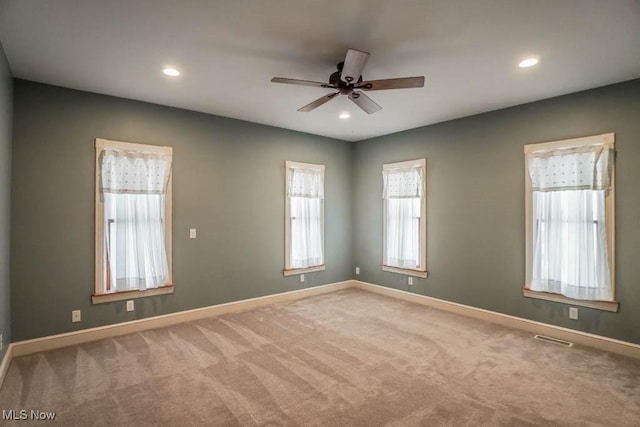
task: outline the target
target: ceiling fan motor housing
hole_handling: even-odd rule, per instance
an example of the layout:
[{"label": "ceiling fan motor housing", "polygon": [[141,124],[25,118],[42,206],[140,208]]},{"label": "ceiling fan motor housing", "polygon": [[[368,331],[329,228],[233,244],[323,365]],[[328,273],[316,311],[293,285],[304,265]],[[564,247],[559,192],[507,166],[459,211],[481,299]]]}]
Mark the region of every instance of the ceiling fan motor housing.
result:
[{"label": "ceiling fan motor housing", "polygon": [[356,84],[360,83],[364,80],[361,74],[357,82],[353,82],[349,83],[345,82],[341,79],[341,75],[344,63],[345,62],[341,62],[337,64],[337,71],[331,74],[329,80],[329,84],[339,90],[341,94],[348,95],[353,91],[355,83]]}]

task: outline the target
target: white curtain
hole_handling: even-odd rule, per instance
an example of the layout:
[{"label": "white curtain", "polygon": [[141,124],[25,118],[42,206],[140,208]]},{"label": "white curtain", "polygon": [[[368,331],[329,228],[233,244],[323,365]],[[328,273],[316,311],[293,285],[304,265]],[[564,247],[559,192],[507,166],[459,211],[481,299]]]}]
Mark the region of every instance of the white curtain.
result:
[{"label": "white curtain", "polygon": [[533,264],[531,290],[558,293],[571,298],[590,300],[613,300],[608,261],[605,213],[605,190],[567,190],[544,192],[537,191],[533,193],[533,217],[535,221],[533,231]]},{"label": "white curtain", "polygon": [[169,275],[164,228],[166,187],[169,177],[171,165],[171,155],[111,149],[105,149],[101,156],[101,183],[104,200],[104,223],[109,281],[107,292],[113,292],[129,290],[143,290],[160,286],[169,283]]},{"label": "white curtain", "polygon": [[410,168],[383,170],[383,196],[386,206],[385,228],[386,232],[383,264],[392,267],[416,269],[420,267],[420,234],[421,200],[423,196],[423,172],[421,167],[410,167]]},{"label": "white curtain", "polygon": [[168,154],[105,148],[101,155],[102,188],[104,192],[125,194],[164,194],[169,179],[172,157]]},{"label": "white curtain", "polygon": [[324,173],[322,168],[312,168],[290,167],[288,170],[287,178],[288,182],[287,189],[289,197],[296,197],[315,198],[324,199]]},{"label": "white curtain", "polygon": [[567,150],[556,150],[551,152],[529,155],[528,166],[533,191],[532,195],[533,233],[531,290],[558,293],[571,298],[587,300],[613,300],[613,293],[608,256],[607,229],[605,198],[609,186],[610,152],[601,146],[588,146]]},{"label": "white curtain", "polygon": [[383,198],[422,198],[424,189],[423,180],[423,171],[421,166],[404,168],[383,170]]},{"label": "white curtain", "polygon": [[610,150],[601,145],[587,145],[573,148],[552,150],[543,152],[536,152],[529,154],[528,167],[533,191],[557,191],[582,189],[599,190],[608,189],[610,185],[611,164],[610,160],[611,156]]},{"label": "white curtain", "polygon": [[419,246],[420,207],[421,203],[419,198],[389,198],[387,202],[386,233],[386,247],[384,265],[402,268],[418,269],[419,265]]},{"label": "white curtain", "polygon": [[322,169],[302,168],[287,168],[287,187],[290,211],[290,251],[289,268],[295,269],[316,266],[324,264],[323,247],[323,229],[322,206],[324,195],[324,174]]}]

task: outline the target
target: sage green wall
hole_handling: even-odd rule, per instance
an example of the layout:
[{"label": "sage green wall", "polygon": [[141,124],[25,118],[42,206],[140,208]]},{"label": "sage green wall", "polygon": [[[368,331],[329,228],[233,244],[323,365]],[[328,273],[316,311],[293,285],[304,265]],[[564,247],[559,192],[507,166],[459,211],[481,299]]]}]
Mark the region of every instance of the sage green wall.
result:
[{"label": "sage green wall", "polygon": [[3,336],[3,348],[0,352],[0,361],[3,357],[11,338],[10,303],[10,276],[9,272],[10,256],[10,211],[11,157],[12,125],[12,111],[13,107],[12,92],[13,83],[10,70],[2,47],[0,44],[0,332]]},{"label": "sage green wall", "polygon": [[[24,81],[16,79],[14,113],[11,264],[13,340],[21,340],[309,287],[350,279],[352,264],[351,145],[346,142],[210,115]],[[175,290],[173,295],[137,299],[135,312],[126,312],[124,302],[92,305],[89,298],[94,289],[94,178],[96,137],[124,141],[174,146],[173,187],[173,271]],[[297,276],[283,278],[284,253],[284,160],[326,164],[325,235],[326,271],[308,274],[302,285]],[[82,323],[70,323],[73,309],[82,309]],[[189,228],[197,228],[197,240],[188,239]]]},{"label": "sage green wall", "polygon": [[[354,244],[355,264],[361,268],[360,280],[534,320],[633,342],[640,343],[640,136],[640,79],[628,82],[460,119],[355,143],[354,150]],[[524,167],[523,148],[525,144],[606,133],[616,132],[616,291],[621,310],[617,313],[579,308],[579,321],[569,320],[567,305],[522,297],[525,273],[524,202]],[[428,234],[427,265],[431,276],[427,279],[414,279],[415,285],[409,288],[406,276],[381,271],[382,247],[382,188],[381,171],[383,163],[416,159],[427,158],[427,220]]]},{"label": "sage green wall", "polygon": [[[640,173],[640,80],[605,87],[443,123],[352,144],[316,136],[162,106],[14,80],[11,263],[11,316],[14,341],[108,324],[354,278],[547,323],[640,343],[640,264],[636,258],[640,251],[640,193],[636,188]],[[524,298],[521,291],[524,281],[524,144],[597,134],[615,131],[617,148],[616,253],[617,296],[622,305],[618,314],[580,308],[580,321],[569,320],[567,305]],[[96,137],[174,146],[174,267],[175,295],[136,299],[136,311],[127,314],[123,302],[91,306],[94,268],[94,141]],[[382,238],[381,164],[423,157],[427,157],[428,279],[415,279],[415,286],[408,288],[405,277],[380,270]],[[283,250],[284,161],[288,159],[327,164],[326,233],[327,271],[307,275],[307,283],[300,284],[297,277],[282,278]],[[2,135],[10,135],[10,123],[3,126],[3,119],[11,116],[10,83],[0,93]],[[5,291],[0,280],[2,329],[8,333]],[[72,325],[69,312],[81,308],[84,321]],[[3,172],[8,173],[9,152],[0,151]],[[198,240],[188,240],[188,228],[198,228]],[[8,176],[0,187],[0,196],[8,193]],[[362,268],[359,276],[352,275],[354,265]],[[7,257],[0,243],[0,262]]]}]

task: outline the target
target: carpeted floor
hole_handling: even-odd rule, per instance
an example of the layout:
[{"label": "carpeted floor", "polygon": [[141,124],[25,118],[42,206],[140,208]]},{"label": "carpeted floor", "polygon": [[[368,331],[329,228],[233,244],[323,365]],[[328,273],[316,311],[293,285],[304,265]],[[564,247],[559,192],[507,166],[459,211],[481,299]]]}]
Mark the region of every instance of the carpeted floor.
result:
[{"label": "carpeted floor", "polygon": [[[183,324],[13,359],[0,395],[0,409],[56,411],[55,425],[143,426],[148,425],[326,425],[330,426],[503,425],[593,425],[640,426],[640,361],[579,347],[567,348],[535,340],[529,334],[351,288],[339,292]],[[15,421],[13,425],[29,425],[31,421]]]}]

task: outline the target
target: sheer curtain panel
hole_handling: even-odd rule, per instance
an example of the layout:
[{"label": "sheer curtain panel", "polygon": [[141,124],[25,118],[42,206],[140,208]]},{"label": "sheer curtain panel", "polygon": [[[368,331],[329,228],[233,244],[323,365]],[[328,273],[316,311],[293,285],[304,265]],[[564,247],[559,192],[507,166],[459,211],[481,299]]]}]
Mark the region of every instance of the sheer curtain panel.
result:
[{"label": "sheer curtain panel", "polygon": [[425,270],[424,249],[424,159],[415,161],[384,165],[383,170],[384,229],[383,266],[394,267],[402,269]]},{"label": "sheer curtain panel", "polygon": [[115,292],[133,290],[142,290],[159,287],[170,283],[170,277],[165,239],[166,193],[171,171],[172,154],[170,147],[155,147],[155,151],[144,150],[146,146],[130,144],[127,149],[105,146],[100,157],[101,175],[101,191],[103,199],[103,224],[106,253],[106,281],[105,292]]},{"label": "sheer curtain panel", "polygon": [[573,299],[609,301],[614,299],[608,234],[607,197],[612,188],[612,148],[606,144],[592,142],[575,146],[535,150],[527,154],[527,166],[531,189],[531,266],[529,290],[556,293]]},{"label": "sheer curtain panel", "polygon": [[286,167],[287,209],[288,213],[287,236],[287,259],[285,270],[301,269],[324,265],[323,218],[324,180],[324,166],[291,162],[287,162]]}]

